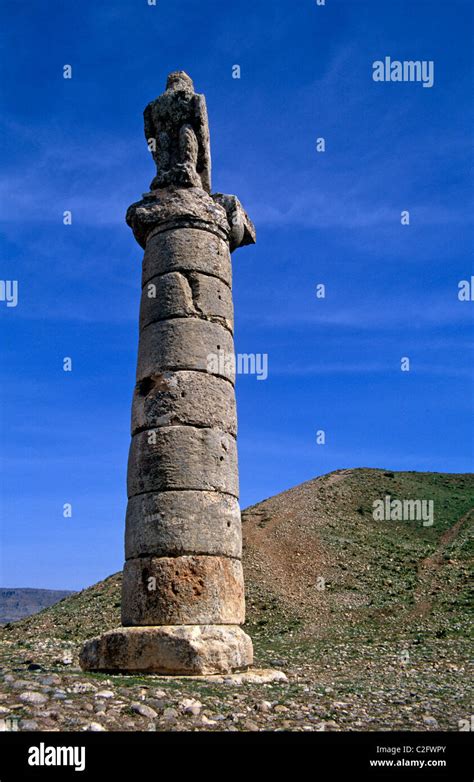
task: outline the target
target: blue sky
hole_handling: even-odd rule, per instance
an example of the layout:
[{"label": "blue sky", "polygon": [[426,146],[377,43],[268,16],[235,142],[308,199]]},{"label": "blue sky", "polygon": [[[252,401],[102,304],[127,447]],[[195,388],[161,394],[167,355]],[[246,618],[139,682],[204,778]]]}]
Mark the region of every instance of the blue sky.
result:
[{"label": "blue sky", "polygon": [[[122,567],[130,407],[136,361],[141,252],[124,220],[126,208],[146,191],[155,171],[142,132],[142,108],[164,90],[167,72],[184,68],[207,100],[210,121],[214,190],[237,194],[257,226],[257,244],[233,254],[237,352],[268,353],[269,379],[241,375],[237,382],[241,507],[332,470],[357,466],[454,472],[473,470],[473,302],[458,301],[458,283],[473,274],[472,97],[472,3],[458,0],[328,1],[321,7],[313,0],[159,0],[151,7],[146,0],[17,2],[3,0],[5,34],[1,50],[2,181],[0,187],[2,280],[19,280],[18,307],[0,306],[2,326],[1,399],[2,456],[0,585],[80,589]],[[371,63],[386,56],[400,60],[434,60],[436,81],[431,89],[416,83],[374,83]],[[403,355],[411,359],[410,373],[399,370]],[[326,285],[326,299],[316,299],[316,284]],[[73,372],[63,372],[63,357],[72,357]],[[326,138],[326,152],[316,152],[316,138]],[[326,445],[316,445],[316,431],[326,431]],[[410,210],[410,226],[401,226],[401,211]],[[63,518],[63,503],[72,503],[72,518]],[[73,78],[63,79],[63,65],[72,64]],[[63,211],[72,210],[73,224],[63,225]],[[231,78],[234,64],[241,66],[241,79]]]}]

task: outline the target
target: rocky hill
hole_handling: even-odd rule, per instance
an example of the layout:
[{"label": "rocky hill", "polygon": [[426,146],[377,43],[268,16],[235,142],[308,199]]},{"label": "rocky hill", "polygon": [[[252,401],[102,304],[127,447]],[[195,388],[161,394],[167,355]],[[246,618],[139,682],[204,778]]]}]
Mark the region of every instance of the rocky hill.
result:
[{"label": "rocky hill", "polygon": [[25,588],[0,588],[0,624],[4,624],[9,622],[13,622],[36,613],[43,609],[51,606],[69,595],[74,594],[69,590],[56,590]]},{"label": "rocky hill", "polygon": [[[246,628],[254,640],[257,667],[277,667],[285,672],[288,682],[228,682],[85,674],[78,669],[77,656],[82,640],[119,625],[121,573],[115,575],[31,617],[0,628],[0,663],[4,681],[0,686],[0,715],[17,715],[24,729],[108,730],[185,729],[212,730],[290,729],[295,730],[459,730],[459,722],[471,714],[469,682],[469,573],[472,566],[472,534],[474,515],[474,474],[461,475],[358,469],[338,471],[305,483],[243,511],[244,555],[248,614]],[[433,524],[420,520],[375,520],[372,503],[387,497],[391,500],[433,501]]]}]

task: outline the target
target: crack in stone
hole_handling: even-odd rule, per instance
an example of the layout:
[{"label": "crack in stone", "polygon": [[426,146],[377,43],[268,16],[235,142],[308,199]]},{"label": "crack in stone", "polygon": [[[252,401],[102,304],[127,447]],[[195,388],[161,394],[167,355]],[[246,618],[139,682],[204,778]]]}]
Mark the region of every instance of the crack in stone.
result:
[{"label": "crack in stone", "polygon": [[203,311],[198,302],[200,285],[199,280],[193,273],[189,273],[189,275],[186,275],[186,280],[188,284],[190,290],[193,303],[195,310],[200,313],[202,317],[208,319],[208,317],[204,311]]}]

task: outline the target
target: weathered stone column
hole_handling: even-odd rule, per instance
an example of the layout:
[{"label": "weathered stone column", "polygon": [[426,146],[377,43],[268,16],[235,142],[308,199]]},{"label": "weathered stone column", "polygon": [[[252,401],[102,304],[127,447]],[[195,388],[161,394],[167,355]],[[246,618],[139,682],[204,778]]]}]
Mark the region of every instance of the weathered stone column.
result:
[{"label": "weathered stone column", "polygon": [[233,369],[233,323],[231,250],[255,241],[254,227],[235,196],[211,195],[209,133],[204,95],[195,95],[191,79],[181,71],[169,76],[166,92],[145,109],[145,134],[158,168],[149,193],[128,209],[127,221],[144,250],[137,375],[132,407],[132,437],[128,469],[128,495],[122,601],[122,627],[87,642],[80,657],[84,669],[143,671],[176,674],[220,673],[247,668],[252,662],[252,642],[240,627],[245,618],[244,588],[241,561],[241,525],[238,498],[237,429]]}]

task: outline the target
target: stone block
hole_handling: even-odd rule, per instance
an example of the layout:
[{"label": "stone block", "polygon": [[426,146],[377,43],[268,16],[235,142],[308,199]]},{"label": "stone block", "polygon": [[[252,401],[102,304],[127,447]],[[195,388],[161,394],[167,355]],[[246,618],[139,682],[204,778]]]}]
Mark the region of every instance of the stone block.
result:
[{"label": "stone block", "polygon": [[145,247],[148,240],[157,233],[172,230],[183,230],[187,228],[215,233],[227,242],[229,235],[230,228],[225,208],[200,187],[188,187],[182,188],[170,186],[145,193],[142,200],[131,205],[127,211],[127,224],[132,228],[135,238],[141,246]]},{"label": "stone block", "polygon": [[245,620],[243,572],[240,560],[216,556],[143,557],[127,560],[124,566],[122,592],[122,626],[182,624],[242,624]]},{"label": "stone block", "polygon": [[147,326],[151,323],[177,317],[194,317],[215,322],[225,327],[232,333],[233,325],[233,313],[232,296],[230,288],[218,278],[207,275],[188,272],[171,272],[153,278],[143,287],[140,312],[140,328]]},{"label": "stone block", "polygon": [[181,227],[176,229],[152,234],[147,242],[143,261],[142,274],[142,286],[157,275],[174,271],[195,272],[211,275],[219,278],[231,288],[232,282],[231,258],[227,241],[208,231],[199,229]]},{"label": "stone block", "polygon": [[194,318],[179,318],[151,324],[141,332],[137,368],[137,381],[158,373],[173,370],[192,370],[206,372],[227,378],[231,382],[235,382],[235,372],[228,371],[224,363],[219,360],[219,356],[234,356],[233,338],[227,329],[215,323]]},{"label": "stone block", "polygon": [[176,372],[165,372],[145,378],[136,385],[132,405],[132,435],[141,430],[177,424],[219,429],[235,436],[237,431],[237,421],[234,388],[228,381],[210,374],[192,371],[180,371]]},{"label": "stone block", "polygon": [[146,555],[163,556],[177,556],[191,554],[205,554],[241,558],[241,520],[239,504],[236,498],[217,492],[191,491],[168,491],[166,492],[139,495],[131,498],[128,503],[126,519],[125,548],[126,560]]},{"label": "stone block", "polygon": [[234,671],[245,670],[253,664],[253,651],[251,639],[240,627],[229,625],[189,625],[185,626],[137,627],[118,628],[86,642],[80,654],[80,664],[83,670],[156,674],[169,675],[198,675],[229,674]]},{"label": "stone block", "polygon": [[242,553],[240,510],[237,498],[218,492],[192,491],[168,491],[151,494],[139,494],[128,501],[125,535],[125,554],[126,560],[147,555],[176,557],[186,554],[206,554],[239,558]]},{"label": "stone block", "polygon": [[133,436],[130,448],[127,483],[129,497],[146,492],[176,490],[220,491],[238,498],[238,473],[236,441],[232,436],[214,429],[203,429],[185,426],[169,426],[141,432]]}]

